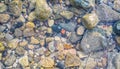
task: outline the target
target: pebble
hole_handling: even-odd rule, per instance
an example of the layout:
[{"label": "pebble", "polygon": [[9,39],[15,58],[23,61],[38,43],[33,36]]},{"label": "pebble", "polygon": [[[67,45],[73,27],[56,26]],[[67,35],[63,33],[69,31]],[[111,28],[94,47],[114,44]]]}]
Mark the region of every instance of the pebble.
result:
[{"label": "pebble", "polygon": [[115,66],[115,69],[120,69],[120,65],[119,67],[120,63],[120,54],[117,54],[115,57],[113,62]]},{"label": "pebble", "polygon": [[53,41],[48,44],[48,49],[51,51],[49,52],[54,52],[56,49],[54,45],[55,42]]},{"label": "pebble", "polygon": [[6,33],[5,36],[6,40],[7,40],[9,41],[13,39],[13,35],[12,35],[8,33]]},{"label": "pebble", "polygon": [[34,11],[30,13],[28,17],[29,22],[30,21],[34,21],[35,17],[36,19],[35,12]]},{"label": "pebble", "polygon": [[79,59],[80,58],[75,55],[73,55],[69,53],[67,55],[66,53],[65,65],[66,67],[79,66],[81,64]]},{"label": "pebble", "polygon": [[35,28],[35,24],[32,22],[27,22],[26,24],[26,28]]},{"label": "pebble", "polygon": [[50,19],[48,19],[48,23],[49,27],[52,27],[54,23],[54,20]]},{"label": "pebble", "polygon": [[0,14],[0,23],[3,24],[7,22],[8,22],[8,21],[10,18],[11,17],[7,14]]},{"label": "pebble", "polygon": [[83,35],[83,34],[85,30],[86,29],[82,26],[79,26],[77,29],[77,35]]},{"label": "pebble", "polygon": [[25,19],[23,15],[20,15],[18,19],[17,18],[17,22],[25,22]]},{"label": "pebble", "polygon": [[82,22],[84,26],[88,29],[92,29],[93,28],[98,24],[99,20],[97,15],[94,11],[93,13],[87,14],[85,14],[82,18]]},{"label": "pebble", "polygon": [[40,1],[41,0],[36,0],[36,5],[35,14],[37,18],[38,16],[38,19],[42,20],[46,20],[47,19],[51,16],[52,12],[52,10],[47,3],[46,0]]},{"label": "pebble", "polygon": [[25,51],[26,50],[22,47],[17,47],[15,51],[16,53],[17,54],[21,56],[22,55],[24,55]]},{"label": "pebble", "polygon": [[22,46],[23,47],[27,45],[28,43],[28,41],[24,40],[25,41],[21,41],[19,44],[19,46]]},{"label": "pebble", "polygon": [[6,28],[6,26],[4,26],[0,25],[0,32],[3,32]]},{"label": "pebble", "polygon": [[7,10],[7,6],[3,3],[0,3],[0,13],[5,12]]},{"label": "pebble", "polygon": [[21,64],[23,68],[28,66],[29,65],[28,56],[24,55],[26,56],[24,56],[19,59],[19,63]]},{"label": "pebble", "polygon": [[7,66],[9,66],[13,65],[14,61],[15,63],[16,57],[15,55],[11,55],[5,60],[4,64]]},{"label": "pebble", "polygon": [[19,39],[12,39],[12,40],[8,42],[8,47],[12,49],[15,49],[18,45]]},{"label": "pebble", "polygon": [[120,36],[120,21],[116,21],[118,22],[114,23],[113,30],[116,35]]},{"label": "pebble", "polygon": [[34,44],[39,44],[40,43],[39,40],[32,36],[31,38],[31,42],[29,43]]},{"label": "pebble", "polygon": [[55,64],[53,59],[49,57],[42,57],[40,61],[41,66],[48,68],[50,68],[54,66]]},{"label": "pebble", "polygon": [[15,32],[14,33],[16,37],[18,37],[22,36],[22,32],[23,33],[20,29],[15,29]]},{"label": "pebble", "polygon": [[118,36],[116,36],[116,40],[119,45],[120,45],[120,37]]},{"label": "pebble", "polygon": [[66,11],[62,11],[60,14],[60,15],[69,20],[70,19],[72,18],[74,14],[72,13],[74,12]]},{"label": "pebble", "polygon": [[2,60],[2,53],[0,53],[0,60]]},{"label": "pebble", "polygon": [[118,11],[120,12],[120,7],[119,9],[120,5],[120,1],[119,0],[115,0],[114,3],[114,4],[113,8]]},{"label": "pebble", "polygon": [[32,36],[35,34],[34,30],[31,28],[27,28],[23,30],[23,34],[25,37]]},{"label": "pebble", "polygon": [[0,51],[4,51],[5,49],[5,47],[1,41],[0,43]]},{"label": "pebble", "polygon": [[34,49],[34,45],[28,45],[28,48],[33,50]]},{"label": "pebble", "polygon": [[53,31],[59,33],[62,29],[62,27],[58,25],[53,25],[52,28]]}]

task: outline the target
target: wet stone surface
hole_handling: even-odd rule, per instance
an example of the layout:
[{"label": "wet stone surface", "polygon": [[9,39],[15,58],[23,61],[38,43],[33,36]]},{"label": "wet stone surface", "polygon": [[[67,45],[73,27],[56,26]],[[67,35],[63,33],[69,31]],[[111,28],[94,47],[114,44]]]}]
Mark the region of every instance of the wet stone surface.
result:
[{"label": "wet stone surface", "polygon": [[0,69],[120,69],[120,7],[120,0],[0,0]]}]

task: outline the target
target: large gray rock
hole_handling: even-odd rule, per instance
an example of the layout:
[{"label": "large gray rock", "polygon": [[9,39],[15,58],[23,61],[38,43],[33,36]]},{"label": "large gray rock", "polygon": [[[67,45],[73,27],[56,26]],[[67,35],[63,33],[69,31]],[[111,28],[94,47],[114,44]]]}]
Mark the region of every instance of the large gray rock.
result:
[{"label": "large gray rock", "polygon": [[107,46],[107,41],[105,37],[104,35],[103,37],[104,34],[102,30],[100,32],[100,29],[96,28],[92,30],[87,30],[84,36],[83,35],[83,39],[82,39],[80,47],[82,48],[85,53],[95,52],[99,50],[101,50],[107,47],[108,45]]},{"label": "large gray rock", "polygon": [[97,14],[100,20],[100,21],[105,22],[112,22],[120,19],[120,13],[119,13],[115,11],[109,6],[105,4],[101,3],[103,4],[98,5],[96,9]]}]

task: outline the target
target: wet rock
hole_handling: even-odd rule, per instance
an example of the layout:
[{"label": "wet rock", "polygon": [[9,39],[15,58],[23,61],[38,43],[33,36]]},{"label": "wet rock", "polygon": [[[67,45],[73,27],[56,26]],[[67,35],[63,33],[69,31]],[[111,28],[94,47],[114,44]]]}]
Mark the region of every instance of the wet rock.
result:
[{"label": "wet rock", "polygon": [[75,56],[77,55],[73,55],[69,53],[67,55],[66,53],[65,65],[66,67],[79,66],[80,65],[80,61],[79,57]]},{"label": "wet rock", "polygon": [[34,44],[39,44],[39,40],[32,36],[31,38],[31,42],[29,43]]},{"label": "wet rock", "polygon": [[70,0],[71,4],[74,6],[76,6],[84,8],[89,8],[93,6],[94,6],[95,2],[95,0]]},{"label": "wet rock", "polygon": [[116,55],[113,62],[115,66],[115,69],[120,69],[120,54],[119,54],[117,55]]},{"label": "wet rock", "polygon": [[12,41],[13,37],[11,34],[8,33],[6,34],[5,35],[6,40],[10,41],[11,39]]},{"label": "wet rock", "polygon": [[18,37],[22,36],[22,31],[19,29],[15,29],[15,32],[14,33],[16,37]]},{"label": "wet rock", "polygon": [[82,22],[84,26],[88,29],[92,29],[93,28],[98,24],[99,20],[97,15],[94,11],[93,13],[87,14],[82,17]]},{"label": "wet rock", "polygon": [[69,40],[71,43],[75,43],[82,38],[81,37],[81,36],[76,35],[76,33],[74,32],[72,32],[70,37]]},{"label": "wet rock", "polygon": [[12,49],[15,49],[18,45],[19,39],[14,39],[8,42],[8,47]]},{"label": "wet rock", "polygon": [[11,55],[5,60],[4,64],[7,66],[9,66],[13,65],[14,61],[15,63],[16,57],[15,55]]},{"label": "wet rock", "polygon": [[4,24],[4,23],[8,22],[8,21],[10,18],[11,17],[7,14],[0,14],[0,23]]},{"label": "wet rock", "polygon": [[[108,45],[107,46],[107,41],[104,35],[104,34],[101,33],[105,32],[100,29],[95,28],[97,29],[91,30],[87,30],[84,36],[83,37],[82,41],[81,42],[80,48],[82,48],[85,53],[87,53],[99,50],[106,48]],[[101,30],[101,32],[99,31],[100,30]]]},{"label": "wet rock", "polygon": [[0,3],[0,13],[6,11],[7,10],[7,6],[3,3]]},{"label": "wet rock", "polygon": [[45,20],[49,18],[52,13],[52,10],[47,3],[46,0],[40,1],[41,0],[36,0],[36,4],[35,15],[36,15],[38,19],[43,20]]},{"label": "wet rock", "polygon": [[77,29],[77,35],[83,35],[85,28],[83,26],[79,26]]},{"label": "wet rock", "polygon": [[54,64],[54,60],[49,57],[42,57],[40,62],[41,66],[49,68],[47,67],[53,67],[55,63]]},{"label": "wet rock", "polygon": [[114,23],[113,27],[113,31],[116,35],[120,36],[120,21],[116,21],[118,22]]},{"label": "wet rock", "polygon": [[[20,16],[20,15],[22,11],[22,2],[19,0],[15,0],[9,3],[9,9],[12,15],[16,16],[16,17]],[[15,8],[15,6],[16,6],[16,7]]]},{"label": "wet rock", "polygon": [[23,31],[23,35],[26,37],[31,36],[35,34],[33,29],[31,28],[27,28]]},{"label": "wet rock", "polygon": [[76,24],[72,22],[70,23],[60,23],[60,26],[64,29],[71,32],[75,31],[76,25]]},{"label": "wet rock", "polygon": [[24,55],[25,51],[26,50],[22,47],[17,47],[16,50],[16,54],[20,55]]},{"label": "wet rock", "polygon": [[23,68],[28,66],[29,65],[28,56],[24,56],[19,59],[19,63],[21,64]]},{"label": "wet rock", "polygon": [[4,51],[5,49],[5,47],[1,41],[0,43],[0,51]]},{"label": "wet rock", "polygon": [[112,9],[111,7],[107,5],[102,3],[103,4],[98,5],[96,9],[97,14],[99,19],[100,19],[100,21],[105,23],[106,22],[113,22],[120,19],[120,13],[117,12],[113,10]]},{"label": "wet rock", "polygon": [[69,20],[70,19],[72,18],[74,14],[72,13],[74,12],[66,11],[62,11],[60,14],[60,15]]},{"label": "wet rock", "polygon": [[35,28],[35,24],[32,22],[27,22],[26,24],[26,28]]}]

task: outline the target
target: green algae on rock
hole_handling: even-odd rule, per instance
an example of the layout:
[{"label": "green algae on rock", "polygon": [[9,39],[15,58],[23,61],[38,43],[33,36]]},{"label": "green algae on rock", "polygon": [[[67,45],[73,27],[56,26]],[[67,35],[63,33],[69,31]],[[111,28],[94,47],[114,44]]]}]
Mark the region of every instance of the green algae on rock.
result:
[{"label": "green algae on rock", "polygon": [[36,4],[35,15],[38,19],[43,20],[47,20],[50,16],[52,14],[52,10],[47,3],[46,0],[41,0],[43,1],[39,0],[36,0]]},{"label": "green algae on rock", "polygon": [[99,19],[96,13],[92,12],[93,13],[85,14],[82,18],[82,22],[84,26],[88,29],[92,29],[93,28],[98,24],[99,20]]}]

